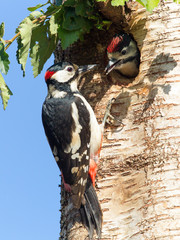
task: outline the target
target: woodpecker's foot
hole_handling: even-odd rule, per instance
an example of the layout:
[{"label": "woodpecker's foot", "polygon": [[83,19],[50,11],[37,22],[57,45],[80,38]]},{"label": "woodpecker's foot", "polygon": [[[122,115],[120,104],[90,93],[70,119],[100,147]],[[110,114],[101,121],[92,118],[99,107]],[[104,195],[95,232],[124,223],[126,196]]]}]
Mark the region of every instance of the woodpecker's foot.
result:
[{"label": "woodpecker's foot", "polygon": [[[113,98],[108,102],[104,116],[104,118],[102,124],[103,130],[104,128],[106,123],[110,124],[111,125],[117,126],[122,124],[121,120],[120,120],[117,118],[111,115],[110,113],[112,105],[116,100],[116,98]],[[108,119],[109,118],[113,120],[113,122]]]},{"label": "woodpecker's foot", "polygon": [[106,108],[103,120],[102,124],[103,130],[106,123],[107,122],[108,122],[107,118],[108,120],[108,117],[114,117],[110,114],[110,110],[112,106],[112,104],[115,100],[115,98],[111,98],[113,99],[109,100],[107,105]]},{"label": "woodpecker's foot", "polygon": [[96,162],[92,159],[90,159],[89,176],[90,175],[93,185],[94,187],[95,185],[95,179],[97,171],[97,166]]}]

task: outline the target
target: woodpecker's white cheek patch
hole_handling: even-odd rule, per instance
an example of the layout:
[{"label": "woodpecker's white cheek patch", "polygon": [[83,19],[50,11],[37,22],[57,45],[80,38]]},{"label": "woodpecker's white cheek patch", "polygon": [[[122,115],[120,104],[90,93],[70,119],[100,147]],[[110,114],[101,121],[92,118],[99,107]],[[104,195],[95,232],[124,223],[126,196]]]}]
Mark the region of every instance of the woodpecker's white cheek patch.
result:
[{"label": "woodpecker's white cheek patch", "polygon": [[64,69],[65,70],[60,70],[55,73],[51,76],[51,79],[54,79],[59,82],[62,83],[68,82],[70,79],[71,78],[74,76],[75,72],[73,70],[72,72],[68,72],[68,71]]}]

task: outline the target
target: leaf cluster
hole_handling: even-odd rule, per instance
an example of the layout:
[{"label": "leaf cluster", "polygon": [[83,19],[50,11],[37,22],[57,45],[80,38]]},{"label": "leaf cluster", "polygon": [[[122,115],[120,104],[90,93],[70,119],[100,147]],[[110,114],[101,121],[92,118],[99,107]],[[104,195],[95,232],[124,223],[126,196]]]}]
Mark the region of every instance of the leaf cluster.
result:
[{"label": "leaf cluster", "polygon": [[[49,1],[44,5],[38,4],[37,6],[28,8],[31,14],[21,22],[17,30],[19,34],[17,39],[18,45],[17,54],[16,54],[18,62],[19,62],[25,75],[25,68],[28,55],[31,59],[31,64],[33,67],[34,78],[42,71],[44,65],[47,60],[51,55],[55,48],[58,40],[60,39],[61,43],[62,49],[66,49],[70,45],[79,39],[82,40],[85,33],[88,33],[93,26],[95,21],[99,23],[100,27],[100,18],[94,10],[94,2],[91,0],[65,0],[62,5],[62,1],[58,1],[57,4],[53,4]],[[44,13],[42,10],[37,11],[37,9],[48,4],[50,4],[49,5]]]},{"label": "leaf cluster", "polygon": [[[17,38],[17,50],[16,55],[18,63],[20,64],[23,71],[23,77],[25,74],[25,69],[28,56],[31,58],[31,63],[33,70],[34,77],[41,73],[42,70],[45,63],[54,51],[58,41],[60,39],[62,48],[64,49],[79,39],[83,39],[84,34],[89,32],[92,27],[96,24],[98,28],[102,29],[107,22],[101,23],[100,16],[94,9],[94,0],[67,0],[65,1],[57,0],[56,4],[52,4],[50,0],[44,4],[39,4],[33,7],[29,7],[30,14],[21,22],[16,30],[16,34],[10,41],[5,41],[2,39],[4,32],[4,23],[1,24],[0,33],[0,69],[2,73],[7,74],[9,67],[8,55],[6,51],[13,41]],[[4,83],[1,88],[1,95],[3,102],[4,108],[6,108],[8,98],[4,99],[5,83],[3,79]],[[46,12],[39,8],[46,7]],[[10,93],[9,88],[7,88],[8,93]],[[1,81],[3,78],[1,75]]]}]

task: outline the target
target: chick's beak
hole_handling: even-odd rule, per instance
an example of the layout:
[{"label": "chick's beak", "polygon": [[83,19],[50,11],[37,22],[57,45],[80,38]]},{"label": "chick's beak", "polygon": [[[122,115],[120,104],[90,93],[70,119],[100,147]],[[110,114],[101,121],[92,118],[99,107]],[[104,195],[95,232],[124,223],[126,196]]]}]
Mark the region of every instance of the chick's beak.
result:
[{"label": "chick's beak", "polygon": [[107,76],[117,65],[120,65],[121,60],[113,59],[114,58],[110,59],[105,69],[105,72]]}]

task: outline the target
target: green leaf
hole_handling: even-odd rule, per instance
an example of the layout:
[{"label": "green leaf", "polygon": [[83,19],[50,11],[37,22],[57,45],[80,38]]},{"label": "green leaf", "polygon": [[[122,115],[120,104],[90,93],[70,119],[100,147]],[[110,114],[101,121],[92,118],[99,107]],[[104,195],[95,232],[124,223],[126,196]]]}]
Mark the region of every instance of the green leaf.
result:
[{"label": "green leaf", "polygon": [[62,24],[62,25],[65,30],[74,31],[72,30],[77,30],[81,28],[80,23],[81,25],[81,18],[80,16],[76,16],[75,11],[75,9],[71,7],[66,8],[64,10],[64,20]]},{"label": "green leaf", "polygon": [[75,6],[77,1],[75,0],[66,0],[65,2],[64,0],[63,6],[72,7],[74,7]]},{"label": "green leaf", "polygon": [[6,109],[8,101],[10,97],[10,95],[13,95],[11,91],[7,85],[6,84],[4,80],[2,75],[1,74],[0,72],[0,93],[2,100],[4,110]]},{"label": "green leaf", "polygon": [[75,11],[76,15],[82,16],[83,17],[87,17],[93,15],[93,8],[89,1],[87,0],[81,0],[81,2],[80,0],[76,6]]},{"label": "green leaf", "polygon": [[[23,47],[21,40],[21,39],[19,36],[17,39],[17,46],[16,57],[19,64],[20,64],[19,59],[19,48],[20,50],[22,46]],[[18,28],[16,31],[17,34],[18,30]],[[21,68],[22,68],[22,67],[21,66]]]},{"label": "green leaf", "polygon": [[27,8],[28,10],[32,12],[36,10],[41,7],[45,6],[47,3],[45,4],[37,4],[36,6]]},{"label": "green leaf", "polygon": [[0,26],[0,40],[4,35],[4,31],[5,25],[3,21]]},{"label": "green leaf", "polygon": [[157,7],[160,1],[161,0],[137,0],[137,2],[138,2],[145,7],[146,7],[147,11],[148,11],[152,12],[155,7]]},{"label": "green leaf", "polygon": [[143,6],[145,7],[147,3],[147,0],[135,0],[138,2]]},{"label": "green leaf", "polygon": [[112,6],[124,6],[125,2],[129,0],[112,0],[111,3]]},{"label": "green leaf", "polygon": [[147,0],[147,2],[146,6],[145,6],[148,11],[152,12],[155,7],[157,7],[160,1],[161,0]]},{"label": "green leaf", "polygon": [[8,70],[9,70],[9,66],[10,62],[9,59],[9,55],[5,52],[5,48],[3,43],[0,43],[0,69],[2,73],[7,74]]},{"label": "green leaf", "polygon": [[62,0],[55,0],[56,7],[57,6],[63,5],[62,4]]},{"label": "green leaf", "polygon": [[42,16],[43,14],[39,11],[33,11],[32,14],[31,12],[29,16],[30,20],[35,20],[33,19],[38,18]]},{"label": "green leaf", "polygon": [[21,39],[17,40],[21,42],[18,42],[18,51],[17,55],[18,61],[21,65],[23,71],[25,72],[25,68],[27,59],[29,52],[30,45],[31,41],[32,31],[33,26],[34,26],[32,22],[29,18],[25,18],[22,23],[21,23],[19,27],[20,34],[20,38]]},{"label": "green leaf", "polygon": [[80,38],[81,32],[79,30],[75,31],[69,31],[64,29],[60,27],[58,30],[58,33],[61,40],[61,43],[62,49],[65,49],[75,42]]},{"label": "green leaf", "polygon": [[62,6],[58,7],[55,5],[49,5],[51,6],[47,7],[46,12],[45,11],[44,15],[51,15],[52,12],[54,12],[54,10],[59,10],[61,7]]},{"label": "green leaf", "polygon": [[56,34],[57,34],[58,26],[58,24],[56,20],[56,16],[54,15],[52,15],[49,21],[49,30],[51,35]]},{"label": "green leaf", "polygon": [[62,25],[63,29],[70,31],[75,31],[79,29],[84,30],[82,31],[87,32],[91,29],[92,25],[92,22],[86,18],[79,16],[76,15],[75,10],[74,8],[68,7],[70,8],[65,8],[64,15],[64,19]]},{"label": "green leaf", "polygon": [[180,4],[180,0],[174,0],[175,3]]},{"label": "green leaf", "polygon": [[[42,70],[44,65],[47,60],[51,55],[55,49],[56,47],[57,42],[57,38],[56,35],[51,35],[49,32],[49,26],[48,22],[44,25],[38,25],[37,27],[33,28],[32,35],[32,37],[30,49],[31,64],[33,67],[33,73],[35,78]],[[48,34],[49,36],[46,35]]]}]

